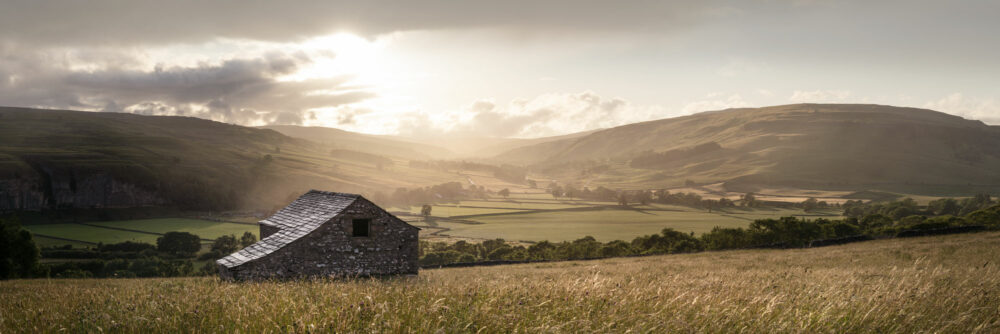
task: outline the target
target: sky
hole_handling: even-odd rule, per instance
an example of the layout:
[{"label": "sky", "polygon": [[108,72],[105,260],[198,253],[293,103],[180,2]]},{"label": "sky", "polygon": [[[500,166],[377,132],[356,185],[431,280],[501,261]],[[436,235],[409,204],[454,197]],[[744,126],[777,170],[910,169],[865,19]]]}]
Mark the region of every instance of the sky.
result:
[{"label": "sky", "polygon": [[525,138],[551,136],[734,107],[757,107],[795,103],[868,103],[927,108],[1000,125],[1000,1],[811,1],[805,0],[681,1],[299,1],[38,1],[0,0],[0,105],[159,115],[184,115],[249,126],[284,124],[333,127],[364,133],[415,136],[465,135]]}]

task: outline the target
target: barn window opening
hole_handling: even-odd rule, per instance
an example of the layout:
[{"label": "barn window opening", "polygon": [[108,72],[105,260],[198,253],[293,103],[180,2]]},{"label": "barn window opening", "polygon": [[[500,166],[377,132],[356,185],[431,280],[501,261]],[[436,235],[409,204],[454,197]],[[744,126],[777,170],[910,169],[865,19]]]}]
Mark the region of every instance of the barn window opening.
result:
[{"label": "barn window opening", "polygon": [[353,223],[352,234],[353,237],[369,237],[370,233],[370,219],[353,219]]}]

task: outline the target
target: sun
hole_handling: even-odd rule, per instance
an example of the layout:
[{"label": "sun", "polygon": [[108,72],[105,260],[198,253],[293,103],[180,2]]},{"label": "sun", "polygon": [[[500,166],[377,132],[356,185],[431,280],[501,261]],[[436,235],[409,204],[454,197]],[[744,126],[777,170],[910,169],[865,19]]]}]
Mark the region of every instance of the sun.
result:
[{"label": "sun", "polygon": [[388,43],[388,38],[378,38],[370,40],[348,32],[343,32],[311,39],[298,44],[297,48],[308,55],[311,61],[308,65],[304,66],[298,71],[280,79],[282,80],[297,81],[313,79],[327,79],[348,76],[353,84],[367,86],[378,86],[391,79],[391,72],[387,71],[389,61],[385,52],[385,47]]}]

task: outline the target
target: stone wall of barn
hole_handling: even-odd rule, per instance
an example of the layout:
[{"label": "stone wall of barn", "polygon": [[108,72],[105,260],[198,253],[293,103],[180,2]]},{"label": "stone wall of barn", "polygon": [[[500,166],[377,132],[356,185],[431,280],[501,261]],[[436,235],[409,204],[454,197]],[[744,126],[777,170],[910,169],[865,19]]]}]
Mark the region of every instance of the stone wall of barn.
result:
[{"label": "stone wall of barn", "polygon": [[[283,279],[305,277],[336,277],[404,274],[416,274],[418,270],[418,229],[403,222],[386,213],[371,202],[360,198],[339,215],[307,235],[264,257],[233,268],[220,267],[220,276],[224,279],[246,280],[263,279]],[[371,219],[370,237],[352,237],[353,219],[366,219]]]}]

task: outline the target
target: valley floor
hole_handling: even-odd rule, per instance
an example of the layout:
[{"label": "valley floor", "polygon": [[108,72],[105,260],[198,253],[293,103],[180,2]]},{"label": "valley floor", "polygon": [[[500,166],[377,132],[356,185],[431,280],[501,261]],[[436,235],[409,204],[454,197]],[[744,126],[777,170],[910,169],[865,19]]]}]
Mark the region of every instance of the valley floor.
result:
[{"label": "valley floor", "polygon": [[21,280],[0,282],[0,332],[252,332],[536,332],[960,332],[1000,332],[1000,232],[957,235],[884,240],[821,248],[786,250],[747,250],[632,258],[487,267],[426,270],[411,278],[240,284],[224,283],[214,278]]}]

